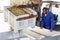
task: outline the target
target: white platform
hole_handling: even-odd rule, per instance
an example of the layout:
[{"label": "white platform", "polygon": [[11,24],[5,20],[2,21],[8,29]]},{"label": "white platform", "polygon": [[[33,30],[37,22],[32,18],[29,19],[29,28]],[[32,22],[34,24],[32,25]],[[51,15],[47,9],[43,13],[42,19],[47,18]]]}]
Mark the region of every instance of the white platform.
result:
[{"label": "white platform", "polygon": [[36,25],[36,27],[32,29],[33,28],[27,28],[30,30],[43,35],[48,36],[53,36],[60,35],[60,32],[54,31],[50,32],[50,30],[46,29],[42,28],[44,29],[40,29],[40,27],[37,27]]},{"label": "white platform", "polygon": [[24,29],[23,31],[27,37],[28,35],[28,37],[33,39],[36,40],[49,40],[47,39],[52,40],[60,40],[59,37],[60,39],[60,33],[55,31],[51,32],[49,30],[42,28],[44,29],[41,29],[38,27],[34,28],[33,29],[31,28]]}]

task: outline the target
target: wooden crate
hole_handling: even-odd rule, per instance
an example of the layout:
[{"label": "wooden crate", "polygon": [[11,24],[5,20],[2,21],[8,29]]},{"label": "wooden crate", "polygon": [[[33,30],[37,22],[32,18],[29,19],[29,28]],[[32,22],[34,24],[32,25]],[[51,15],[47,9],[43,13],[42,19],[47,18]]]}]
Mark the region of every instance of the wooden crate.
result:
[{"label": "wooden crate", "polygon": [[[20,30],[20,29],[27,28],[27,27],[35,27],[35,22],[36,22],[37,13],[33,10],[29,8],[22,8],[22,9],[20,9],[16,7],[7,8],[6,13],[5,13],[5,17],[7,22],[11,25],[11,29],[13,29],[16,32],[17,30]],[[26,10],[23,9],[26,9]],[[27,11],[26,11],[27,10]]]}]

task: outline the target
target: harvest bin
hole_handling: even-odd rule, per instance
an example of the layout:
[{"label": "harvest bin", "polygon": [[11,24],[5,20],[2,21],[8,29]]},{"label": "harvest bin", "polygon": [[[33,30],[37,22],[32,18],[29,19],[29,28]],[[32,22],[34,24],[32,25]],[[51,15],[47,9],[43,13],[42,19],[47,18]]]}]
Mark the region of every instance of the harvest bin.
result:
[{"label": "harvest bin", "polygon": [[11,31],[12,29],[16,32],[18,30],[25,28],[30,27],[34,28],[35,26],[37,14],[35,11],[30,8],[18,8],[14,6],[12,7],[8,7],[10,8],[5,9],[5,21],[7,21],[11,26]]}]

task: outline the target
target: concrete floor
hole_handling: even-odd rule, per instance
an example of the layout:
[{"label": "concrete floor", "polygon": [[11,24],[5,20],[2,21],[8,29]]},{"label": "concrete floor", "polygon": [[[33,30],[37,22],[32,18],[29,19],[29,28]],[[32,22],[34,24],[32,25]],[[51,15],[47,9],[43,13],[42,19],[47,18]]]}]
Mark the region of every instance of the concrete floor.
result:
[{"label": "concrete floor", "polygon": [[0,40],[29,40],[29,38],[28,37],[23,35],[24,36],[17,34],[19,33],[9,32],[11,31],[7,32],[4,32],[0,33]]}]

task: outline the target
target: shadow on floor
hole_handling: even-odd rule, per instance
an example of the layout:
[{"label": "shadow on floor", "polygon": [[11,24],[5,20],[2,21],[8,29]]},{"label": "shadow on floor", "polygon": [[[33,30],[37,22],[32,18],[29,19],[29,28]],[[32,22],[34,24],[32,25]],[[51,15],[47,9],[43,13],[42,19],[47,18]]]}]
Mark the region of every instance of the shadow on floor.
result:
[{"label": "shadow on floor", "polygon": [[56,31],[60,31],[60,25],[55,25],[54,31],[55,30]]}]

